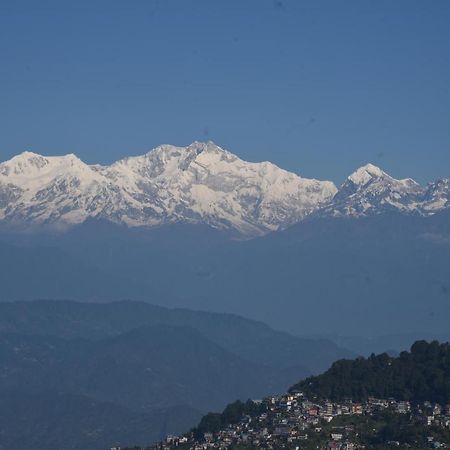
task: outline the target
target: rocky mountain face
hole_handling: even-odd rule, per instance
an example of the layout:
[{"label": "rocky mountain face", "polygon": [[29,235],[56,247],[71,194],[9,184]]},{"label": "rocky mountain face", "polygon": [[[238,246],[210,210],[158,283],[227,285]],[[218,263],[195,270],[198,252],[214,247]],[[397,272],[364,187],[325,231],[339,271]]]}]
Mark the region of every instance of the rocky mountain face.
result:
[{"label": "rocky mountain face", "polygon": [[252,237],[287,228],[309,216],[366,216],[394,210],[410,214],[429,215],[450,206],[450,180],[440,180],[424,188],[411,179],[396,180],[369,163],[349,176],[339,189],[331,182],[304,178],[279,168],[270,162],[254,163],[246,162],[211,142],[195,142],[187,147],[163,145],[142,156],[126,158],[109,166],[87,165],[74,155],[58,157],[46,157],[29,152],[25,152],[0,165],[0,222],[17,227],[42,226],[63,229],[82,223],[90,218],[106,220],[131,227],[152,226],[175,223],[205,224],[218,229],[228,230],[247,237]]}]

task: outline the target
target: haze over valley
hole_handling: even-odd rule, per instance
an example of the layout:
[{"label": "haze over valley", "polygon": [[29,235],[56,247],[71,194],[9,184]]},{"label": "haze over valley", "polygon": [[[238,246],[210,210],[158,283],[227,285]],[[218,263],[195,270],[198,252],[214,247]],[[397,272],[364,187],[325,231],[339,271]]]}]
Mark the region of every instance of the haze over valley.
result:
[{"label": "haze over valley", "polygon": [[410,179],[398,180],[371,164],[359,168],[337,188],[332,182],[306,179],[267,163],[248,163],[214,144],[196,142],[187,147],[161,146],[141,157],[127,158],[110,166],[86,165],[75,156],[46,157],[26,152],[0,164],[0,187],[2,196],[0,229],[2,300],[67,299],[83,301],[139,300],[161,305],[239,314],[297,335],[324,336],[363,336],[367,338],[414,333],[439,336],[448,334],[447,319],[450,309],[449,265],[450,261],[450,183],[444,179],[422,186]]}]

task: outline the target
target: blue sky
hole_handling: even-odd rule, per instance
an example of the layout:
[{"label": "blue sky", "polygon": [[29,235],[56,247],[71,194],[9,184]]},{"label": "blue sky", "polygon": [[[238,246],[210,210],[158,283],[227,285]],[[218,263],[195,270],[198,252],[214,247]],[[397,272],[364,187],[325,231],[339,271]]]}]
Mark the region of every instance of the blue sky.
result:
[{"label": "blue sky", "polygon": [[26,149],[48,155],[74,152],[87,162],[107,163],[130,154],[140,154],[163,142],[185,146],[194,140],[212,140],[249,161],[270,160],[302,175],[341,182],[354,168],[371,161],[397,177],[412,176],[423,183],[450,173],[450,1],[283,0],[222,0],[40,1],[0,0],[0,161]]}]

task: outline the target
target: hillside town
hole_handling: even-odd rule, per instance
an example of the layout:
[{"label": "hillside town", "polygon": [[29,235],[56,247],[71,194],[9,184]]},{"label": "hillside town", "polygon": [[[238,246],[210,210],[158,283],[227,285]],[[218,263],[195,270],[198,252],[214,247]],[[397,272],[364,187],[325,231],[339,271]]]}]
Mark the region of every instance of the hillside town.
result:
[{"label": "hillside town", "polygon": [[[413,406],[410,402],[391,399],[383,399],[369,398],[366,402],[358,403],[349,400],[338,403],[327,401],[311,401],[300,392],[279,396],[272,396],[260,401],[251,401],[259,407],[255,416],[244,414],[240,420],[216,431],[199,432],[195,430],[182,436],[168,436],[164,441],[146,448],[145,450],[168,450],[181,449],[198,450],[219,449],[244,450],[261,448],[266,449],[294,449],[347,450],[388,448],[433,449],[450,449],[450,406],[427,402]],[[413,438],[410,429],[418,430],[420,442],[408,443],[401,440],[389,440],[385,430],[380,429],[382,418],[387,416],[396,423],[397,432],[405,430],[409,438]],[[376,445],[377,439],[384,439],[382,447]]]}]

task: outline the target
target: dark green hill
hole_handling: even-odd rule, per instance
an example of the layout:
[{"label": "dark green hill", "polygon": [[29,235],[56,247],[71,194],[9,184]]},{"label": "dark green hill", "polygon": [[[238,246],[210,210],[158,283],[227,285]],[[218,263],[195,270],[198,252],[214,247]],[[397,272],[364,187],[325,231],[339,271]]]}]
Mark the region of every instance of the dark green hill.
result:
[{"label": "dark green hill", "polygon": [[371,396],[381,398],[387,398],[392,397],[399,400],[407,400],[415,402],[431,401],[443,404],[450,403],[450,343],[445,343],[418,341],[412,345],[410,352],[403,352],[397,357],[390,357],[385,353],[378,355],[373,354],[368,358],[358,358],[354,360],[340,360],[336,362],[322,375],[310,377],[292,387],[290,391],[301,391],[310,397],[327,398],[331,400],[341,400],[348,398],[359,401],[364,400]]}]

